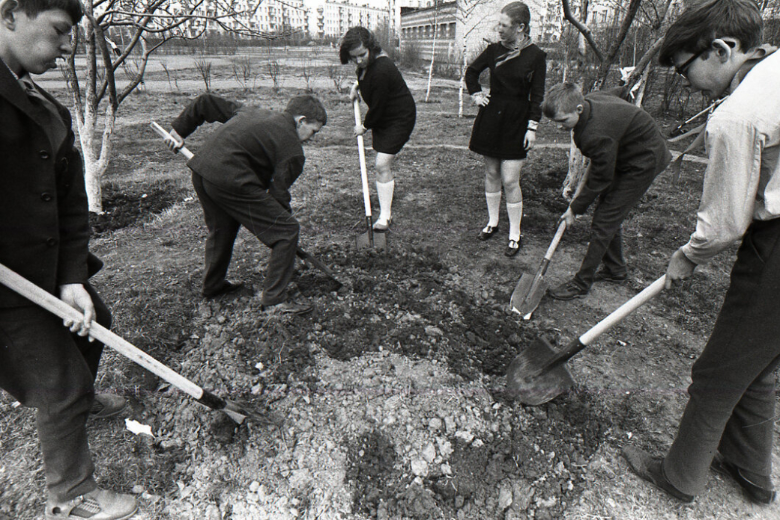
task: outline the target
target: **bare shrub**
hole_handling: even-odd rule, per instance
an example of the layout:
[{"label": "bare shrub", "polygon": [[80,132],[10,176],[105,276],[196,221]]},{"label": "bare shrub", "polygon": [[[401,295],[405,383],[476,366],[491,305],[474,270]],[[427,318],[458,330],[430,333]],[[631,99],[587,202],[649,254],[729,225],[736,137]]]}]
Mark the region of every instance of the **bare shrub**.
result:
[{"label": "bare shrub", "polygon": [[306,86],[304,91],[311,94],[314,90],[313,88],[314,72],[312,64],[308,57],[304,57],[303,60],[301,70],[301,74],[305,81]]},{"label": "bare shrub", "polygon": [[244,91],[250,90],[250,81],[253,81],[253,73],[251,59],[249,56],[242,56],[231,61],[232,63],[233,74],[236,80]]},{"label": "bare shrub", "polygon": [[273,82],[273,91],[278,92],[281,86],[282,78],[282,74],[281,66],[278,60],[273,59],[268,61],[268,73],[271,78]]},{"label": "bare shrub", "polygon": [[401,49],[400,58],[400,64],[407,69],[416,70],[420,69],[422,66],[422,62],[421,51],[419,45],[416,41],[411,40],[405,42]]},{"label": "bare shrub", "polygon": [[333,81],[334,87],[337,93],[344,94],[348,92],[350,88],[350,81],[344,66],[334,65],[329,65],[327,68],[328,77]]},{"label": "bare shrub", "polygon": [[166,75],[170,90],[173,91],[175,85],[176,91],[179,91],[178,81],[174,76],[172,85],[172,77],[171,72],[165,62],[161,60],[160,64],[164,71]]},{"label": "bare shrub", "polygon": [[195,67],[204,82],[207,92],[211,91],[210,90],[211,80],[211,71],[212,63],[203,59],[199,59],[194,62]]}]

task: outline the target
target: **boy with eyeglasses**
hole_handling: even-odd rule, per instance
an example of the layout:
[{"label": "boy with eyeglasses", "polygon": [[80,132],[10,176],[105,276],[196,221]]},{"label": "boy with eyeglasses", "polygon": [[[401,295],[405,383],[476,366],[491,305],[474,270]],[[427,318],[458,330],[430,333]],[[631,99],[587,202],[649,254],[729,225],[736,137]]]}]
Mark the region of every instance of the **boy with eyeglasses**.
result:
[{"label": "boy with eyeglasses", "polygon": [[780,100],[780,55],[773,47],[761,45],[762,14],[753,0],[709,0],[687,9],[667,31],[658,60],[684,76],[692,88],[715,100],[727,96],[710,117],[705,130],[708,159],[696,228],[689,241],[672,255],[667,271],[667,289],[692,276],[695,269],[738,240],[742,240],[725,297],[710,338],[693,367],[688,402],[672,447],[663,459],[629,446],[623,452],[633,472],[680,500],[690,502],[705,489],[710,468],[733,479],[752,503],[767,504],[774,500],[771,463],[775,422],[775,371],[780,363],[780,312],[776,303],[780,282]]}]

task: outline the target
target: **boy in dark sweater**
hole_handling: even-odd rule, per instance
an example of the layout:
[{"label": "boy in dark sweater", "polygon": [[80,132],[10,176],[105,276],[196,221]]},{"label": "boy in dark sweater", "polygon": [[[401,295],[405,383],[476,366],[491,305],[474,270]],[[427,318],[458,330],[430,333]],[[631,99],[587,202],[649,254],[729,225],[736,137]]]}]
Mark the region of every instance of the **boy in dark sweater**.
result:
[{"label": "boy in dark sweater", "polygon": [[312,309],[307,303],[288,301],[287,287],[293,275],[299,234],[299,224],[292,214],[289,189],[302,172],[305,159],[302,145],[327,123],[327,114],[321,102],[313,96],[298,96],[291,99],[283,113],[252,107],[246,107],[210,94],[203,94],[187,107],[172,124],[170,148],[177,150],[184,145],[184,139],[205,122],[220,122],[225,123],[215,131],[188,164],[192,172],[192,181],[202,206],[209,233],[206,245],[206,268],[203,291],[204,296],[209,298],[233,291],[241,286],[225,280],[232,254],[233,244],[242,224],[263,243],[272,249],[266,272],[261,303],[264,309],[293,314],[304,314]]},{"label": "boy in dark sweater", "polygon": [[[572,279],[548,291],[551,297],[562,301],[585,297],[595,281],[621,282],[627,278],[627,270],[622,251],[622,222],[650,186],[657,175],[665,169],[671,159],[665,140],[652,117],[643,110],[608,92],[596,92],[583,96],[578,87],[567,82],[552,87],[546,96],[542,107],[544,115],[560,125],[561,129],[572,131],[575,144],[590,162],[584,183],[567,210],[561,217],[570,228],[576,216],[584,213],[594,200],[599,199],[592,218],[590,242],[579,271]],[[597,271],[602,262],[603,268]]]}]

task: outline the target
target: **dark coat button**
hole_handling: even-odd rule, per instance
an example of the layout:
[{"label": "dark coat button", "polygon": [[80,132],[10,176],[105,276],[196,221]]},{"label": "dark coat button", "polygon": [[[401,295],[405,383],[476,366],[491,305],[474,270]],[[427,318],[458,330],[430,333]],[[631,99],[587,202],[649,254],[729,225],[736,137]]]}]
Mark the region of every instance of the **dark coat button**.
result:
[{"label": "dark coat button", "polygon": [[48,238],[46,242],[48,246],[53,247],[57,244],[57,240],[54,238]]},{"label": "dark coat button", "polygon": [[45,150],[41,150],[39,153],[40,157],[45,160],[49,158],[49,152]]},{"label": "dark coat button", "polygon": [[45,192],[41,194],[41,198],[42,200],[47,202],[52,200],[53,198],[51,194],[47,192]]},{"label": "dark coat button", "polygon": [[62,174],[66,173],[68,168],[69,163],[67,158],[66,157],[62,157],[59,161],[59,172]]}]

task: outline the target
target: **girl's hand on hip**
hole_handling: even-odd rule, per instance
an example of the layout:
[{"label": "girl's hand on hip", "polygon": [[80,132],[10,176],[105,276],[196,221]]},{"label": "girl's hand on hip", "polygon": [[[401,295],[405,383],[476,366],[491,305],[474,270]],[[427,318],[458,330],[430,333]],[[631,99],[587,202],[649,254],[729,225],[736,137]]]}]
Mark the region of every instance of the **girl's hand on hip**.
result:
[{"label": "girl's hand on hip", "polygon": [[486,94],[480,91],[475,93],[471,95],[472,99],[476,105],[482,107],[487,106],[489,102],[490,94]]}]

